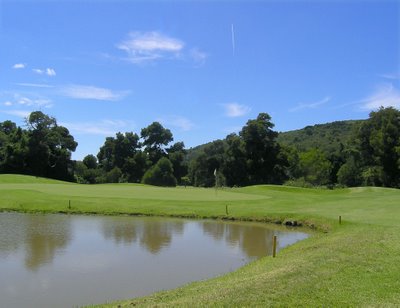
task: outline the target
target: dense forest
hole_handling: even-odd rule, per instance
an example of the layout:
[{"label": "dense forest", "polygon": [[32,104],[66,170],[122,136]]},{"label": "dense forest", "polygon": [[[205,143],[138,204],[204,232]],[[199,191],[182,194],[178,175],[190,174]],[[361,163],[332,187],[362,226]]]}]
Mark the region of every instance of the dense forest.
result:
[{"label": "dense forest", "polygon": [[391,107],[372,112],[367,120],[351,121],[342,121],[306,127],[300,130],[281,133],[276,132],[270,116],[266,113],[260,113],[257,118],[248,120],[238,134],[232,133],[222,140],[218,140],[187,150],[182,142],[173,143],[173,133],[156,121],[141,130],[140,135],[132,132],[118,133],[112,137],[107,137],[96,155],[88,155],[81,161],[71,161],[71,153],[77,148],[77,143],[66,128],[57,124],[56,119],[38,111],[32,112],[26,120],[26,128],[22,128],[10,121],[0,122],[0,173],[19,173],[90,184],[99,183],[132,182],[163,186],[190,185],[206,187],[219,186],[241,186],[259,184],[282,184],[306,187],[321,186],[332,188],[336,186],[380,186],[400,188],[400,111]]}]

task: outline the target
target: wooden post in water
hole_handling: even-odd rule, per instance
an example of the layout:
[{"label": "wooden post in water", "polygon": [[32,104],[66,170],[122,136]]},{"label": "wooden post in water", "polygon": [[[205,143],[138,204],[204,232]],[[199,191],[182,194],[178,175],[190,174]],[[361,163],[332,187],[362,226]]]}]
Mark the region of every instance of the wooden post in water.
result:
[{"label": "wooden post in water", "polygon": [[277,241],[277,237],[275,234],[273,237],[273,248],[272,255],[274,259],[276,256]]},{"label": "wooden post in water", "polygon": [[342,222],[341,216],[339,216],[339,224],[343,223]]}]

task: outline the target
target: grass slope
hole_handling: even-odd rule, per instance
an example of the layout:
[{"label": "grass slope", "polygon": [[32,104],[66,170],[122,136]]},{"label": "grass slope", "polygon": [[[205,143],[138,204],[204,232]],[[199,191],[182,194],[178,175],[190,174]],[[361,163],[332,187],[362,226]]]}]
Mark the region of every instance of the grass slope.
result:
[{"label": "grass slope", "polygon": [[[0,175],[0,210],[114,214],[138,214],[225,218],[225,206],[229,205],[229,218],[265,221],[282,221],[286,219],[296,219],[306,225],[315,227],[328,232],[318,232],[308,239],[282,250],[276,259],[267,257],[251,263],[233,273],[205,281],[193,283],[171,291],[159,292],[151,296],[114,303],[108,306],[128,306],[132,305],[165,306],[213,305],[226,306],[371,306],[400,307],[400,191],[395,189],[363,188],[332,190],[307,189],[265,185],[219,191],[212,189],[180,188],[162,188],[130,184],[82,185],[50,181],[41,179]],[[339,225],[336,218],[342,216],[343,224]],[[71,209],[67,206],[71,199]]]}]

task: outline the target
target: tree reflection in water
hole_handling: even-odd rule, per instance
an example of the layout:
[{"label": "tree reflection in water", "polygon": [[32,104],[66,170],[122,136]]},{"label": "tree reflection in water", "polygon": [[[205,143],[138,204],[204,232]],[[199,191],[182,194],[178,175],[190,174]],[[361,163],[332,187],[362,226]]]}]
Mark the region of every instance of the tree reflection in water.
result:
[{"label": "tree reflection in water", "polygon": [[210,235],[216,240],[227,242],[229,245],[239,247],[249,258],[263,256],[272,254],[272,236],[277,233],[272,230],[259,225],[257,225],[250,223],[218,223],[210,221],[200,222],[202,226],[204,233]]},{"label": "tree reflection in water", "polygon": [[125,218],[121,217],[110,220],[104,220],[103,227],[103,233],[105,238],[113,238],[116,243],[132,244],[132,243],[137,242],[149,252],[153,254],[158,254],[163,247],[168,247],[171,243],[174,234],[183,234],[185,222],[182,220],[174,220],[168,219],[143,217],[139,218]]},{"label": "tree reflection in water", "polygon": [[1,218],[0,229],[1,238],[0,243],[0,254],[7,254],[16,251],[22,247],[25,252],[25,267],[34,271],[39,269],[41,266],[52,262],[56,254],[61,252],[63,248],[67,246],[71,238],[70,233],[70,221],[67,217],[60,215],[31,215],[11,213],[11,214],[3,213]]}]

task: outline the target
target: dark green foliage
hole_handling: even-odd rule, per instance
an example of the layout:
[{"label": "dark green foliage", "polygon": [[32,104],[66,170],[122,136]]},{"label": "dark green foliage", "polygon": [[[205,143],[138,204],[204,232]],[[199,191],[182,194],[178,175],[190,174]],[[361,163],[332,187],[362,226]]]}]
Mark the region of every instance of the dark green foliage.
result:
[{"label": "dark green foliage", "polygon": [[214,171],[223,168],[225,151],[225,142],[221,140],[217,140],[213,142],[206,145],[203,149],[203,153],[197,156],[197,158],[190,163],[189,168],[189,176],[194,186],[206,187],[210,187],[215,186],[215,180]]},{"label": "dark green foliage", "polygon": [[1,159],[0,168],[1,172],[28,174],[63,180],[73,180],[71,154],[76,149],[77,145],[73,137],[65,127],[57,125],[56,119],[45,114],[39,111],[35,111],[30,114],[26,121],[28,130],[23,130],[10,121],[6,121],[0,124],[0,155]]},{"label": "dark green foliage", "polygon": [[97,159],[94,155],[90,154],[90,155],[85,156],[83,160],[83,164],[89,169],[96,169],[97,167]]},{"label": "dark green foliage", "polygon": [[271,117],[266,113],[260,113],[257,118],[258,119],[248,121],[239,134],[243,141],[246,154],[248,175],[250,184],[274,183],[275,177],[273,170],[277,161],[277,156],[279,152],[279,147],[277,146],[276,139],[278,134],[271,129],[275,126],[271,121]]},{"label": "dark green foliage", "polygon": [[323,152],[317,149],[312,149],[300,154],[300,160],[299,164],[301,176],[308,182],[314,185],[325,185],[329,183],[329,178],[332,166],[330,162],[327,158]]},{"label": "dark green foliage", "polygon": [[378,111],[370,113],[370,118],[365,122],[361,126],[358,134],[359,148],[363,162],[366,167],[363,173],[365,184],[370,185],[381,185],[389,187],[400,187],[400,111],[391,107],[385,108],[381,107]]},{"label": "dark green foliage", "polygon": [[151,185],[160,186],[176,186],[177,182],[173,174],[173,168],[171,163],[167,157],[163,157],[143,175],[142,183]]},{"label": "dark green foliage", "polygon": [[339,184],[347,186],[352,187],[358,186],[362,184],[362,179],[360,171],[360,167],[356,164],[355,159],[352,157],[348,159],[346,163],[342,165],[338,171],[337,176],[338,182]]},{"label": "dark green foliage", "polygon": [[341,151],[345,145],[352,141],[354,134],[365,120],[352,120],[348,121],[339,121],[323,124],[319,124],[312,126],[308,126],[302,129],[286,132],[282,132],[278,134],[277,141],[282,145],[295,147],[299,152],[304,152],[314,148],[317,148],[329,155],[329,154]]},{"label": "dark green foliage", "polygon": [[157,162],[161,157],[165,156],[166,153],[163,147],[168,145],[173,139],[172,133],[169,129],[165,129],[159,122],[154,122],[146,128],[141,129],[141,137],[144,141],[143,142],[144,147],[145,145],[145,150],[153,164]]},{"label": "dark green foliage", "polygon": [[[99,162],[99,167],[102,168],[105,173],[109,173],[116,168],[121,172],[121,181],[134,182],[139,182],[148,166],[148,161],[147,156],[140,149],[141,145],[137,134],[130,132],[123,134],[119,132],[115,137],[107,137],[104,144],[100,149],[97,155]],[[107,178],[112,178],[114,183],[115,181],[114,177],[117,173],[114,171],[115,175],[111,176],[104,175],[101,179],[103,181],[108,182]]]},{"label": "dark green foliage", "polygon": [[171,162],[173,166],[174,174],[174,176],[177,180],[180,185],[181,181],[181,178],[185,176],[188,172],[188,167],[185,161],[186,150],[183,142],[178,142],[174,144],[167,150],[168,157]]},{"label": "dark green foliage", "polygon": [[231,134],[226,137],[226,144],[225,161],[223,171],[226,181],[226,185],[231,186],[244,186],[248,183],[247,168],[247,160],[244,141],[237,134]]}]

